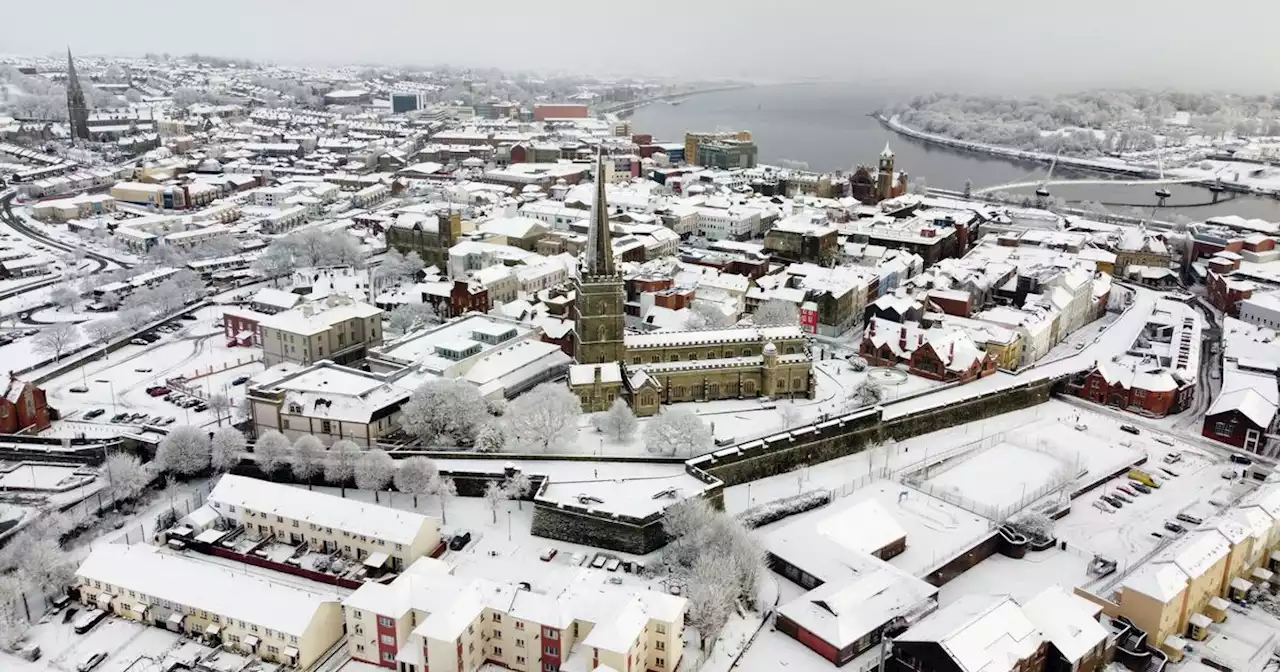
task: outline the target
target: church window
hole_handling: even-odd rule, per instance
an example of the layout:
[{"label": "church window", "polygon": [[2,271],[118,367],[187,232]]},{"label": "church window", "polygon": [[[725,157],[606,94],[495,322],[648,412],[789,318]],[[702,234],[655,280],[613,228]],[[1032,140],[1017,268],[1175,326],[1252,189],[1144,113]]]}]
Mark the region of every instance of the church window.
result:
[{"label": "church window", "polygon": [[804,386],[803,379],[801,378],[795,378],[793,382],[793,390],[802,390]]},{"label": "church window", "polygon": [[689,354],[689,358],[688,356],[689,361],[697,361],[698,357],[697,353],[695,352],[694,352]]},{"label": "church window", "polygon": [[786,349],[785,354],[790,355],[795,354],[795,347],[793,346],[788,346]]},{"label": "church window", "polygon": [[608,303],[605,299],[601,299],[597,301],[597,315],[604,315],[608,314]]},{"label": "church window", "polygon": [[679,354],[677,353],[671,353],[670,356],[670,360],[668,361],[675,362],[679,361]]},{"label": "church window", "polygon": [[756,391],[756,385],[755,381],[749,380],[744,382],[744,394],[749,395],[754,395]]},{"label": "church window", "polygon": [[778,390],[783,391],[787,390],[787,386],[788,380],[785,378],[779,378],[778,381]]},{"label": "church window", "polygon": [[660,361],[660,355],[656,354],[655,354],[651,356],[651,363],[659,363]]},{"label": "church window", "polygon": [[712,383],[708,385],[709,397],[713,399],[718,399],[720,395],[718,383]]},{"label": "church window", "polygon": [[597,341],[603,341],[607,340],[607,335],[606,337],[607,330],[604,325],[600,325],[597,329]]},{"label": "church window", "polygon": [[635,356],[631,359],[633,359],[633,365],[638,365],[642,362],[640,356]]}]

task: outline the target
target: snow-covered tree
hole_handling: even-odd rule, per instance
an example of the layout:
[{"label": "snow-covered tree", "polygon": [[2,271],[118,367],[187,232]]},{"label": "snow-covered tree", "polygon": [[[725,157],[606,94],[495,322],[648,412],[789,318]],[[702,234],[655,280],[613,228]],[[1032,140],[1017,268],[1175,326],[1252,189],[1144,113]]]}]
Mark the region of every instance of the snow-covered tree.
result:
[{"label": "snow-covered tree", "polygon": [[797,307],[794,303],[779,299],[771,299],[758,307],[753,317],[754,324],[758,326],[798,325],[799,321],[799,312]]},{"label": "snow-covered tree", "polygon": [[447,500],[457,495],[456,485],[453,479],[439,474],[437,474],[432,480],[429,493],[439,498],[441,513],[441,522],[447,524]]},{"label": "snow-covered tree", "polygon": [[972,198],[973,183],[972,179],[966,177],[963,187],[963,198],[968,199]]},{"label": "snow-covered tree", "polygon": [[434,442],[441,439],[455,441],[473,438],[486,417],[484,401],[477,387],[463,380],[440,378],[427,381],[414,390],[402,410],[402,425],[405,430],[420,437],[426,442]]},{"label": "snow-covered tree", "polygon": [[596,429],[618,442],[626,441],[633,435],[638,426],[638,422],[629,405],[621,398],[616,398],[607,411],[593,415],[592,421]]},{"label": "snow-covered tree", "polygon": [[533,486],[533,482],[526,472],[520,470],[516,470],[507,478],[503,484],[503,488],[509,498],[517,501],[519,508],[523,509],[522,502],[524,497],[528,495]]},{"label": "snow-covered tree", "polygon": [[576,439],[578,420],[581,414],[581,401],[565,385],[548,382],[540,384],[511,403],[506,416],[511,438],[520,449],[546,453],[552,446],[572,445]]},{"label": "snow-covered tree", "polygon": [[30,625],[26,617],[22,603],[23,589],[20,581],[15,575],[0,576],[0,649],[9,650],[23,640]]},{"label": "snow-covered tree", "polygon": [[922,176],[914,178],[910,182],[909,186],[911,194],[922,195],[928,195],[928,187],[926,179]]},{"label": "snow-covered tree", "polygon": [[71,288],[64,285],[57,287],[50,292],[49,297],[50,301],[57,306],[58,310],[72,307],[79,301],[79,295]]},{"label": "snow-covered tree", "polygon": [[266,278],[274,280],[290,274],[295,266],[294,257],[290,248],[282,243],[282,239],[276,239],[251,265],[252,269],[263,274]]},{"label": "snow-covered tree", "polygon": [[711,447],[714,441],[711,429],[692,411],[679,407],[664,407],[659,414],[648,422],[644,431],[644,439],[647,451],[658,455],[688,457],[700,454]]},{"label": "snow-covered tree", "polygon": [[209,436],[201,427],[182,426],[172,429],[160,443],[157,451],[156,460],[163,471],[183,476],[189,476],[202,472],[209,468],[211,460],[211,444]]},{"label": "snow-covered tree", "polygon": [[425,263],[417,251],[411,251],[403,257],[403,262],[402,271],[411,281],[416,279],[417,275],[425,269]]},{"label": "snow-covered tree", "polygon": [[858,407],[879,404],[884,398],[884,390],[876,381],[868,376],[854,387],[849,393],[848,398],[853,405]]},{"label": "snow-covered tree", "polygon": [[117,293],[111,292],[106,292],[99,300],[99,302],[109,309],[112,310],[118,309],[122,301],[121,297]]},{"label": "snow-covered tree", "polygon": [[136,329],[147,323],[151,320],[151,311],[147,308],[141,307],[123,309],[117,314],[117,318],[126,329]]},{"label": "snow-covered tree", "polygon": [[727,315],[719,305],[711,301],[695,299],[689,308],[689,315],[686,319],[685,328],[690,329],[707,329],[726,328],[732,326],[737,321],[734,317]]},{"label": "snow-covered tree", "polygon": [[421,303],[407,303],[396,307],[388,315],[388,329],[397,333],[404,334],[421,326],[432,323],[437,317],[431,304]]},{"label": "snow-covered tree", "polygon": [[1012,521],[1012,526],[1032,538],[1047,539],[1054,538],[1055,521],[1043,512],[1033,510],[1020,515],[1016,520]]},{"label": "snow-covered tree", "polygon": [[204,283],[200,276],[193,271],[184,268],[175,273],[170,279],[166,281],[172,283],[175,291],[181,297],[184,302],[198,297],[205,287]]},{"label": "snow-covered tree", "polygon": [[289,440],[282,434],[275,430],[266,430],[256,441],[253,447],[253,452],[259,468],[264,477],[270,478],[275,472],[288,458],[288,454],[291,448]]},{"label": "snow-covered tree", "polygon": [[228,471],[237,465],[246,448],[246,441],[244,435],[238,430],[233,427],[226,427],[215,430],[211,439],[210,465],[215,473],[222,473]]},{"label": "snow-covered tree", "polygon": [[325,447],[319,439],[311,435],[305,435],[298,438],[293,445],[291,472],[299,481],[305,481],[311,490],[314,477],[320,474],[323,470],[323,462],[325,455]]},{"label": "snow-covered tree", "polygon": [[151,472],[145,467],[137,456],[126,452],[114,452],[107,457],[102,468],[104,482],[111,500],[116,504],[134,499],[149,485],[153,477]]},{"label": "snow-covered tree", "polygon": [[220,427],[223,417],[232,407],[231,399],[227,395],[220,393],[214,393],[209,398],[207,402],[211,410],[215,415],[218,427]]},{"label": "snow-covered tree", "polygon": [[390,248],[383,256],[381,262],[374,272],[376,277],[383,278],[387,281],[393,282],[402,278],[405,274],[405,257],[398,249]]},{"label": "snow-covered tree", "polygon": [[482,453],[494,453],[501,452],[505,449],[507,441],[507,433],[503,423],[496,421],[485,422],[477,433],[475,444],[476,451]]},{"label": "snow-covered tree", "polygon": [[359,447],[355,442],[343,439],[334,443],[330,448],[324,471],[325,480],[331,485],[340,485],[341,495],[345,498],[345,487],[354,477],[356,464],[361,452]]},{"label": "snow-covered tree", "polygon": [[73,323],[58,323],[40,330],[33,340],[33,346],[35,350],[43,354],[52,356],[57,361],[74,343],[80,336],[80,329]]},{"label": "snow-covered tree", "polygon": [[801,416],[799,409],[794,404],[783,401],[778,404],[777,410],[783,427],[789,428],[799,424]]},{"label": "snow-covered tree", "polygon": [[492,515],[492,523],[497,524],[497,515],[502,506],[502,502],[508,499],[508,493],[500,482],[494,480],[490,480],[484,489],[483,496],[486,506],[490,511]]},{"label": "snow-covered tree", "polygon": [[689,574],[685,595],[688,600],[688,623],[697,630],[700,640],[700,649],[705,650],[708,641],[714,641],[727,622],[734,606],[735,583],[733,575],[725,570],[719,558],[704,554],[695,561]]},{"label": "snow-covered tree", "polygon": [[74,578],[76,566],[72,556],[61,548],[60,544],[53,538],[28,538],[25,534],[18,545],[16,574],[24,585],[35,589],[45,595],[62,590],[71,583]]},{"label": "snow-covered tree", "polygon": [[393,482],[398,491],[413,495],[414,508],[417,508],[419,495],[429,494],[433,480],[438,476],[438,469],[435,463],[427,457],[419,456],[414,456],[400,462],[399,466],[394,475]]},{"label": "snow-covered tree", "polygon": [[379,502],[379,491],[386,488],[391,482],[396,470],[394,459],[386,451],[379,449],[373,449],[361,455],[355,465],[354,477],[358,489],[375,491],[375,502]]}]

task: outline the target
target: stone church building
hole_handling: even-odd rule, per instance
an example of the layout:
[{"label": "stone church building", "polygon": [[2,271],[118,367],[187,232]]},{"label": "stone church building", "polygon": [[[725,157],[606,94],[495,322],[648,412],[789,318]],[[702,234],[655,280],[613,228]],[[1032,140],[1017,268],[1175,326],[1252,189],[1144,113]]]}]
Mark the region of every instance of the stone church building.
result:
[{"label": "stone church building", "polygon": [[628,333],[624,330],[624,288],[622,276],[616,270],[610,238],[602,156],[598,159],[595,197],[587,244],[575,283],[574,322],[574,354],[577,364],[570,369],[570,387],[580,397],[584,412],[606,411],[617,398],[623,398],[640,417],[656,414],[662,404],[757,397],[814,397],[814,379],[804,333],[799,326]]}]

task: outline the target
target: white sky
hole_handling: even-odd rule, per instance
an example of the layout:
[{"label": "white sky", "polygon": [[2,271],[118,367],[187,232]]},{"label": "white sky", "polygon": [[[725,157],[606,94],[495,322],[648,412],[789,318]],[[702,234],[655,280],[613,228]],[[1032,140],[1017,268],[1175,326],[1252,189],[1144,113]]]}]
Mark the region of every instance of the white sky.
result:
[{"label": "white sky", "polygon": [[1129,85],[1265,90],[1280,89],[1273,64],[1280,55],[1274,28],[1280,21],[1280,1],[1240,0],[1209,4],[1179,0],[887,0],[650,0],[646,2],[587,0],[449,2],[445,0],[228,0],[194,3],[148,0],[65,0],[54,4],[13,0],[0,5],[1,22],[30,28],[3,31],[0,53],[52,53],[69,45],[79,54],[202,53],[292,63],[442,63],[616,75],[637,74],[780,79],[815,77],[867,83],[899,77],[906,83],[958,90],[995,86],[1026,89]]}]

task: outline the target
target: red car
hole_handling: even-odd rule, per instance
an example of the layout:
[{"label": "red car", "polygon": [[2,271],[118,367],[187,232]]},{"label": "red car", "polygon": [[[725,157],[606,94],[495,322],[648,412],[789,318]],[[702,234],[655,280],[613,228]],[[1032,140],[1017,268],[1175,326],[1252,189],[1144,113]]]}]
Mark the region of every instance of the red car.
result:
[{"label": "red car", "polygon": [[166,387],[160,386],[155,387],[147,388],[147,392],[150,396],[155,397],[163,396],[170,393],[170,389]]}]

